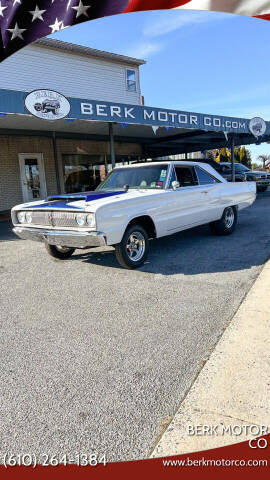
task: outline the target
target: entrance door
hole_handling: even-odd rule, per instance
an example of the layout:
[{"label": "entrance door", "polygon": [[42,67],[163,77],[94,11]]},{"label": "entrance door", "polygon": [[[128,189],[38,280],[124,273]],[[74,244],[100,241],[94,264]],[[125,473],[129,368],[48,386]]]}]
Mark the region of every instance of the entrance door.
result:
[{"label": "entrance door", "polygon": [[43,155],[41,153],[37,154],[19,154],[19,159],[21,180],[23,199],[24,203],[25,203],[41,199],[43,199],[47,196],[46,183]]}]

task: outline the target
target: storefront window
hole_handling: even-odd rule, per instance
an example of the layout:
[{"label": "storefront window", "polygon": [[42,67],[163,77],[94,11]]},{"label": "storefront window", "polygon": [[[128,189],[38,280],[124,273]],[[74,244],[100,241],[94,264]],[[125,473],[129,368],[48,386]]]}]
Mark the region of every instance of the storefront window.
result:
[{"label": "storefront window", "polygon": [[63,164],[64,184],[66,193],[74,193],[94,190],[106,176],[105,155],[63,155],[62,160]]},{"label": "storefront window", "polygon": [[[104,180],[106,176],[112,169],[111,160],[110,155],[100,155],[74,154],[69,155],[65,153],[62,157],[65,193],[75,193],[95,190],[100,183]],[[130,164],[138,160],[138,156],[116,155],[116,167]]]},{"label": "storefront window", "polygon": [[[139,155],[116,155],[115,160],[115,167],[123,166],[138,162],[141,159],[137,156]],[[107,166],[107,173],[109,173],[112,169],[111,160],[111,156],[109,155],[106,156]]]}]

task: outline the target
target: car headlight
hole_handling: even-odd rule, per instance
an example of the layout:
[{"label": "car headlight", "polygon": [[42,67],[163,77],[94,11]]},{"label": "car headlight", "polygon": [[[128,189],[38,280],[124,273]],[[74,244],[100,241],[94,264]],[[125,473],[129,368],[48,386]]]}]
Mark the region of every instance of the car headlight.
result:
[{"label": "car headlight", "polygon": [[75,217],[76,221],[79,226],[83,226],[85,223],[86,219],[86,215],[81,213],[75,215],[77,216]]},{"label": "car headlight", "polygon": [[29,225],[32,221],[32,214],[31,212],[27,212],[25,215],[25,220]]},{"label": "car headlight", "polygon": [[18,212],[17,215],[17,219],[19,223],[24,223],[25,221],[25,212]]},{"label": "car headlight", "polygon": [[87,224],[91,227],[94,227],[95,225],[95,215],[92,213],[91,213],[87,215],[86,220]]}]

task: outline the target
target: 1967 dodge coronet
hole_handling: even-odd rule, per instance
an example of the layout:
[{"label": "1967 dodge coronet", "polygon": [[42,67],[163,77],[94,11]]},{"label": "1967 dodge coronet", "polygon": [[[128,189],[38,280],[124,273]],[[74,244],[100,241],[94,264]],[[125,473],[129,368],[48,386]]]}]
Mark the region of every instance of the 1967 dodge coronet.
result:
[{"label": "1967 dodge coronet", "polygon": [[208,164],[193,162],[172,162],[148,162],[115,168],[98,187],[95,191],[64,195],[49,196],[46,200],[16,206],[12,210],[13,231],[21,238],[44,242],[49,254],[59,259],[65,259],[71,256],[76,249],[110,245],[115,247],[115,251],[118,262],[125,268],[135,268],[141,266],[146,260],[149,248],[149,239],[169,235],[195,226],[209,223],[212,231],[218,235],[229,235],[235,230],[238,211],[251,205],[256,197],[256,182],[229,183]]}]

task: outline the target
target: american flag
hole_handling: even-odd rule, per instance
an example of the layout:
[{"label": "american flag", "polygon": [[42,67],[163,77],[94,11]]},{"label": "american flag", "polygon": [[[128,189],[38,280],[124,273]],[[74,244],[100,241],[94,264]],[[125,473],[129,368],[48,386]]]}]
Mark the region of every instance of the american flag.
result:
[{"label": "american flag", "polygon": [[24,46],[40,38],[54,33],[76,24],[101,17],[115,14],[123,12],[128,5],[128,0],[0,0],[0,29],[1,33],[0,44],[0,61],[1,61]]},{"label": "american flag", "polygon": [[[60,31],[70,26],[101,17],[127,12],[143,10],[174,8],[180,6],[187,8],[190,4],[192,8],[200,8],[200,5],[206,5],[206,9],[213,9],[212,5],[218,5],[218,1],[224,4],[227,0],[0,0],[0,62],[18,50],[40,38]],[[264,5],[270,3],[265,0],[251,0],[254,7],[254,16],[256,13],[256,4],[263,1]],[[242,3],[250,3],[250,0],[229,0],[233,4]]]}]

